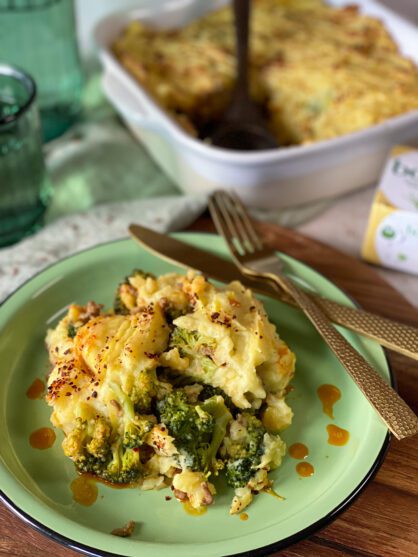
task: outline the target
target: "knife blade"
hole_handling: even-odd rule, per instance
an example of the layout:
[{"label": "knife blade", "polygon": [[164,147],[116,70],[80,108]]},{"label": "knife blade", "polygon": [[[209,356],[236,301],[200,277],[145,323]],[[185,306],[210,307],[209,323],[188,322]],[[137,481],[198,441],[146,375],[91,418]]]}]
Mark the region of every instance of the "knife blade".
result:
[{"label": "knife blade", "polygon": [[[297,307],[292,298],[284,292],[279,292],[267,282],[254,280],[244,277],[232,262],[220,256],[169,236],[132,223],[129,227],[130,234],[141,246],[155,255],[173,264],[200,272],[208,276],[223,282],[238,280],[247,287],[292,306]],[[379,343],[383,346],[418,361],[418,329],[380,316],[361,309],[343,305],[310,292],[308,294],[321,308],[328,318],[334,323],[356,332]]]}]

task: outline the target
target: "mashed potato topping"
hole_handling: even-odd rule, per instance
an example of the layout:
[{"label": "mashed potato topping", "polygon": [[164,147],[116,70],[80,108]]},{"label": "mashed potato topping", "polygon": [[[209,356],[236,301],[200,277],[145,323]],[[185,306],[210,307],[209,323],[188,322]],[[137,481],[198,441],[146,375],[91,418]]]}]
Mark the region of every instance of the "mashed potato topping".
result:
[{"label": "mashed potato topping", "polygon": [[157,277],[135,270],[117,289],[113,311],[103,311],[103,307],[91,302],[85,306],[71,305],[67,314],[46,337],[52,368],[48,383],[47,403],[53,408],[51,422],[64,432],[63,450],[74,462],[78,471],[91,473],[111,483],[124,484],[134,483],[143,489],[156,489],[170,485],[178,499],[198,508],[212,504],[216,491],[211,479],[223,471],[229,485],[237,490],[230,512],[236,512],[251,502],[252,494],[270,486],[268,472],[279,466],[286,448],[278,433],[290,424],[293,414],[285,400],[286,387],[294,373],[295,357],[270,323],[261,303],[237,281],[219,289],[200,275],[190,272],[186,276],[170,274]]},{"label": "mashed potato topping", "polygon": [[[382,23],[377,19],[361,14],[355,4],[337,9],[320,0],[254,0],[251,27],[251,82],[253,98],[263,107],[272,131],[281,145],[302,144],[335,137],[371,126],[391,117],[418,109],[418,69],[411,61],[401,55],[397,46]],[[234,33],[231,10],[227,7],[210,14],[178,30],[163,31],[135,22],[131,23],[113,45],[114,53],[122,64],[185,129],[196,135],[216,121],[225,109],[230,99],[235,77]]]}]

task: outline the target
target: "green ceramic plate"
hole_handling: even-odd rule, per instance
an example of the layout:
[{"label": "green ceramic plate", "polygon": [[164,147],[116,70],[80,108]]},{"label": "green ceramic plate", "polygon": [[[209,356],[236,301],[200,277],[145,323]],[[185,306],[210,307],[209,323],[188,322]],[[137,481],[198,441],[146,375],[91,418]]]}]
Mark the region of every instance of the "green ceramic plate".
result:
[{"label": "green ceramic plate", "polygon": [[[17,291],[0,307],[0,354],[1,370],[0,393],[0,483],[4,502],[25,521],[57,541],[90,555],[107,555],[167,557],[214,556],[247,553],[269,553],[310,534],[326,524],[348,505],[375,473],[382,461],[388,444],[387,431],[346,373],[301,312],[267,298],[263,299],[270,318],[297,355],[297,370],[294,387],[288,398],[295,414],[293,425],[282,435],[287,443],[302,442],[310,448],[309,462],[316,468],[313,476],[303,479],[294,471],[297,461],[287,456],[281,468],[273,473],[275,488],[286,500],[281,501],[267,494],[258,495],[248,510],[249,520],[243,521],[227,513],[233,492],[220,481],[216,482],[218,493],[215,503],[204,516],[188,516],[174,498],[166,502],[167,490],[148,492],[133,489],[117,490],[99,484],[99,498],[92,507],[83,507],[73,501],[69,486],[76,476],[72,463],[62,455],[59,435],[53,448],[44,451],[32,449],[28,441],[31,431],[49,424],[50,410],[42,400],[31,401],[24,394],[36,377],[45,377],[48,367],[44,344],[45,330],[56,323],[70,302],[84,303],[91,299],[110,305],[115,286],[132,268],[139,267],[157,274],[179,269],[147,253],[130,240],[123,240],[96,247],[59,262],[36,276]],[[315,390],[323,383],[333,383],[342,390],[342,399],[335,405],[335,423],[350,431],[350,442],[342,447],[329,446],[325,427],[332,421],[324,414]],[[313,270],[287,257],[287,266],[323,295],[342,303],[352,304],[339,289]],[[384,353],[377,344],[347,333],[348,339],[380,372],[385,379],[391,379]],[[200,234],[180,234],[179,238],[225,255],[225,247],[219,238]],[[121,526],[133,519],[139,524],[132,538],[119,538],[108,534],[113,529]]]}]

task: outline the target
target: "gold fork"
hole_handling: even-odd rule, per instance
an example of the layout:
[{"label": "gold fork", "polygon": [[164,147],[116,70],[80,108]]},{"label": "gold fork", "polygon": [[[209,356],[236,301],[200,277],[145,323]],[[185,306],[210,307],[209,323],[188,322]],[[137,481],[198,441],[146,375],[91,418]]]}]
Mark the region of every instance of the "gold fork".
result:
[{"label": "gold fork", "polygon": [[318,305],[301,289],[283,273],[283,265],[275,251],[265,246],[255,230],[247,211],[237,196],[219,190],[213,194],[209,200],[209,208],[218,233],[224,237],[233,258],[243,275],[257,279],[262,278],[287,292],[304,312],[368,400],[393,434],[399,439],[411,436],[418,432],[418,419],[410,408],[395,391],[379,375],[373,368],[332,325]]}]

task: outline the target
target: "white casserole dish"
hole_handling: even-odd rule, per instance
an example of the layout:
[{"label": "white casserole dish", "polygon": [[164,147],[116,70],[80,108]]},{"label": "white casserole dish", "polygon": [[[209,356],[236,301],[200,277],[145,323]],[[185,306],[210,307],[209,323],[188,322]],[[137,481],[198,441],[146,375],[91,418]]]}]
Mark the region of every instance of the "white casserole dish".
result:
[{"label": "white casserole dish", "polygon": [[[113,14],[100,21],[95,30],[95,38],[100,50],[100,57],[104,68],[103,85],[105,93],[114,105],[136,137],[143,143],[153,158],[185,193],[204,194],[219,188],[235,189],[247,204],[262,209],[272,209],[291,206],[336,196],[372,183],[377,180],[388,152],[393,144],[409,143],[418,138],[418,110],[388,120],[365,130],[306,146],[297,146],[261,152],[233,152],[213,147],[191,137],[169,118],[144,89],[119,63],[111,51],[111,45],[130,21],[137,19],[161,28],[180,27],[209,9],[224,4],[223,0],[200,2],[193,0],[175,0],[166,3],[148,2],[138,9]],[[363,12],[381,18],[403,52],[418,64],[418,28],[373,0],[355,0]],[[353,1],[331,0],[331,4],[339,6]]]}]

